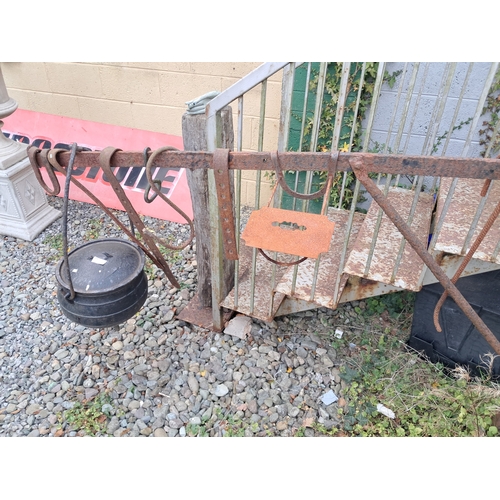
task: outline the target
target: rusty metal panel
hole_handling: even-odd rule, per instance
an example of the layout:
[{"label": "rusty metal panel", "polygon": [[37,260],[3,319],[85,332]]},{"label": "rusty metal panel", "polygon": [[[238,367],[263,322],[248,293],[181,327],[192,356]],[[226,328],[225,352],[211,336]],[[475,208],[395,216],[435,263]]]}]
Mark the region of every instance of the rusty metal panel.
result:
[{"label": "rusty metal panel", "polygon": [[[256,257],[255,282],[252,293],[252,254],[253,249],[240,242],[239,252],[240,260],[238,283],[238,292],[236,306],[235,303],[235,288],[230,292],[224,301],[220,304],[221,306],[264,321],[268,322],[272,321],[277,311],[285,297],[284,294],[278,293],[273,295],[272,283],[270,277],[273,271],[273,265],[258,253]],[[276,279],[279,280],[287,268],[276,266]],[[270,309],[271,301],[274,300],[272,312]],[[252,306],[252,296],[253,298],[253,309]]]},{"label": "rusty metal panel", "polygon": [[[459,179],[457,183],[453,197],[444,219],[443,224],[436,243],[435,250],[457,255],[461,255],[468,232],[475,215],[478,206],[482,198],[480,194],[484,184],[484,180],[466,179]],[[474,254],[475,259],[494,262],[500,264],[500,256],[492,257],[500,238],[500,218],[495,222]],[[490,190],[489,195],[471,240],[474,242],[488,218],[493,211],[500,198],[500,185],[499,181],[493,181]],[[440,193],[437,206],[436,219],[440,217],[446,197],[452,181],[451,177],[441,179]]]},{"label": "rusty metal panel", "polygon": [[[398,253],[403,236],[384,212],[370,267],[366,275],[365,269],[377,219],[379,207],[376,203],[372,203],[345,267],[344,272],[401,288],[417,291],[421,288],[419,281],[424,268],[424,264],[418,255],[410,246],[406,245],[398,271],[393,281],[391,280]],[[417,234],[422,243],[427,244],[433,205],[433,194],[420,193],[417,209],[411,225],[412,230]],[[387,198],[393,206],[397,206],[400,215],[404,220],[408,217],[415,192],[401,188],[390,188]]]},{"label": "rusty metal panel", "polygon": [[324,216],[269,207],[264,207],[251,213],[249,220],[241,236],[247,246],[303,257],[316,258],[322,253],[328,251],[334,228],[334,223]]},{"label": "rusty metal panel", "polygon": [[[328,252],[321,256],[319,266],[314,297],[311,302],[311,294],[316,263],[316,260],[308,260],[298,265],[295,289],[292,294],[293,269],[288,269],[274,290],[289,296],[329,308],[335,308],[337,305],[334,300],[335,284],[338,274],[343,245],[347,237],[346,230],[349,215],[349,211],[330,208],[328,212],[328,219],[335,224],[335,231],[330,241]],[[355,213],[349,242],[348,253],[353,246],[358,232],[365,217],[363,213]],[[342,275],[339,297],[347,279],[347,275]]]}]

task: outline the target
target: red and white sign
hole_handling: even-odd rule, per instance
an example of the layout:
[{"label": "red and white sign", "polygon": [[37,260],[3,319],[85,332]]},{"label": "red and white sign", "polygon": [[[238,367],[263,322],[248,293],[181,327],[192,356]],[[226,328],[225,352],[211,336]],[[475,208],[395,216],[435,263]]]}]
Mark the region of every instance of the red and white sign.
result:
[{"label": "red and white sign", "polygon": [[[163,146],[171,146],[183,150],[182,137],[123,127],[18,109],[11,115],[3,120],[5,124],[3,128],[3,134],[14,140],[41,148],[62,148],[69,149],[73,142],[89,150],[101,150],[109,146],[128,151],[143,151],[147,146],[154,150]],[[115,173],[135,209],[141,214],[175,222],[186,223],[185,219],[158,197],[149,205],[144,200],[144,191],[148,185],[144,169],[134,169],[125,167],[118,169]],[[185,169],[158,168],[153,177],[162,181],[162,191],[168,198],[191,218],[193,214],[190,194]],[[88,168],[75,171],[74,177],[77,179],[109,208],[123,209],[109,183],[103,177],[103,172],[98,168]],[[77,186],[71,185],[70,198],[79,201],[93,203]],[[60,185],[64,187],[64,176],[56,172]],[[49,182],[43,168],[42,174],[49,187]]]}]

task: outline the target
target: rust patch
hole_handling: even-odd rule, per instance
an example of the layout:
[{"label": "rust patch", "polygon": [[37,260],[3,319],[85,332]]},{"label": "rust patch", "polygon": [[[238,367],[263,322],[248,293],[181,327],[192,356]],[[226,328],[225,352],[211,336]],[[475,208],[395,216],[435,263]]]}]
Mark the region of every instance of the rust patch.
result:
[{"label": "rust patch", "polygon": [[[204,328],[214,331],[220,331],[213,328],[213,323],[212,308],[202,306],[197,292],[190,301],[178,315],[176,315],[177,319]],[[228,322],[232,314],[232,311],[223,313],[223,323]]]},{"label": "rust patch", "polygon": [[355,276],[349,276],[339,301],[341,303],[349,302],[355,300],[361,300],[367,298],[395,292],[402,291],[402,289],[389,285],[381,283],[361,277]]}]

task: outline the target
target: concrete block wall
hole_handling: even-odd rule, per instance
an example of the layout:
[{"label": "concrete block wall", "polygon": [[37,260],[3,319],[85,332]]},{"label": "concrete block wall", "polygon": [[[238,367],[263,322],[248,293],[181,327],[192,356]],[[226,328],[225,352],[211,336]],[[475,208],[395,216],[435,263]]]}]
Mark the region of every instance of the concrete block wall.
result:
[{"label": "concrete block wall", "polygon": [[[2,69],[9,95],[15,99],[21,109],[181,136],[181,119],[187,108],[184,103],[210,91],[223,91],[261,64],[257,62],[150,62],[103,62],[89,63],[67,62],[11,62],[2,64]],[[282,77],[281,71],[269,79],[267,86],[264,150],[277,149]],[[242,150],[255,152],[258,148],[260,106],[260,89],[256,88],[245,95]],[[255,175],[249,172],[243,174],[242,197],[243,203],[253,204],[255,188]],[[237,104],[233,102],[234,127],[237,134]],[[263,195],[267,195],[271,187],[266,183]]]},{"label": "concrete block wall", "polygon": [[[401,153],[412,155],[431,154],[432,148],[437,141],[436,139],[425,146],[425,140],[438,96],[445,79],[446,63],[432,63],[427,66],[421,63],[418,73],[401,142],[397,152],[394,147],[394,142],[403,113],[407,90],[412,72],[412,65],[408,64],[408,69],[404,80],[399,105],[395,115],[393,128],[389,132],[402,76],[398,76],[392,89],[384,83],[376,110],[370,144],[371,149],[377,142],[382,145],[386,144],[391,148],[393,153]],[[470,125],[465,125],[459,130],[453,130],[453,127],[474,117],[477,111],[478,102],[492,63],[474,63],[455,122],[453,120],[470,63],[459,63],[453,75],[443,114],[436,132],[436,138],[446,134],[451,137],[447,149],[443,152],[444,139],[433,154],[438,156],[444,153],[445,156],[462,156]],[[479,145],[479,130],[484,120],[480,119],[473,136],[471,145],[465,156],[478,157],[483,148]],[[404,63],[387,63],[386,70],[391,74],[404,68]],[[420,93],[418,109],[414,110]],[[410,129],[412,119],[413,123]]]}]

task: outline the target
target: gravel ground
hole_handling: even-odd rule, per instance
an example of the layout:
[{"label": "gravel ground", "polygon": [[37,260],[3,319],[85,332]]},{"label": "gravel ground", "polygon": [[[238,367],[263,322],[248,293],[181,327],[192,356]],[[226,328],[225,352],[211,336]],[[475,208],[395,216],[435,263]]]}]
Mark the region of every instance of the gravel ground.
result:
[{"label": "gravel ground", "polygon": [[[350,304],[335,311],[319,309],[279,318],[268,324],[253,319],[251,332],[244,340],[226,334],[216,333],[177,320],[176,315],[189,301],[196,289],[196,263],[194,245],[168,258],[175,275],[184,286],[181,290],[173,289],[160,270],[151,267],[147,302],[140,312],[125,323],[113,328],[93,329],[75,324],[62,315],[57,301],[54,269],[59,260],[60,223],[58,219],[32,242],[0,235],[0,436],[78,436],[86,434],[71,418],[94,403],[98,410],[94,417],[103,425],[97,435],[157,437],[206,435],[273,436],[315,435],[314,424],[321,424],[326,430],[339,425],[338,406],[343,404],[344,383],[338,375],[342,357],[332,346],[333,334],[338,327],[346,328],[359,318]],[[77,246],[92,237],[120,237],[120,230],[95,206],[70,201],[70,245]],[[175,241],[187,237],[187,227],[150,218],[144,218],[148,225]],[[61,208],[61,199],[50,197],[49,204]],[[331,392],[341,399],[335,402],[327,399]]]}]

